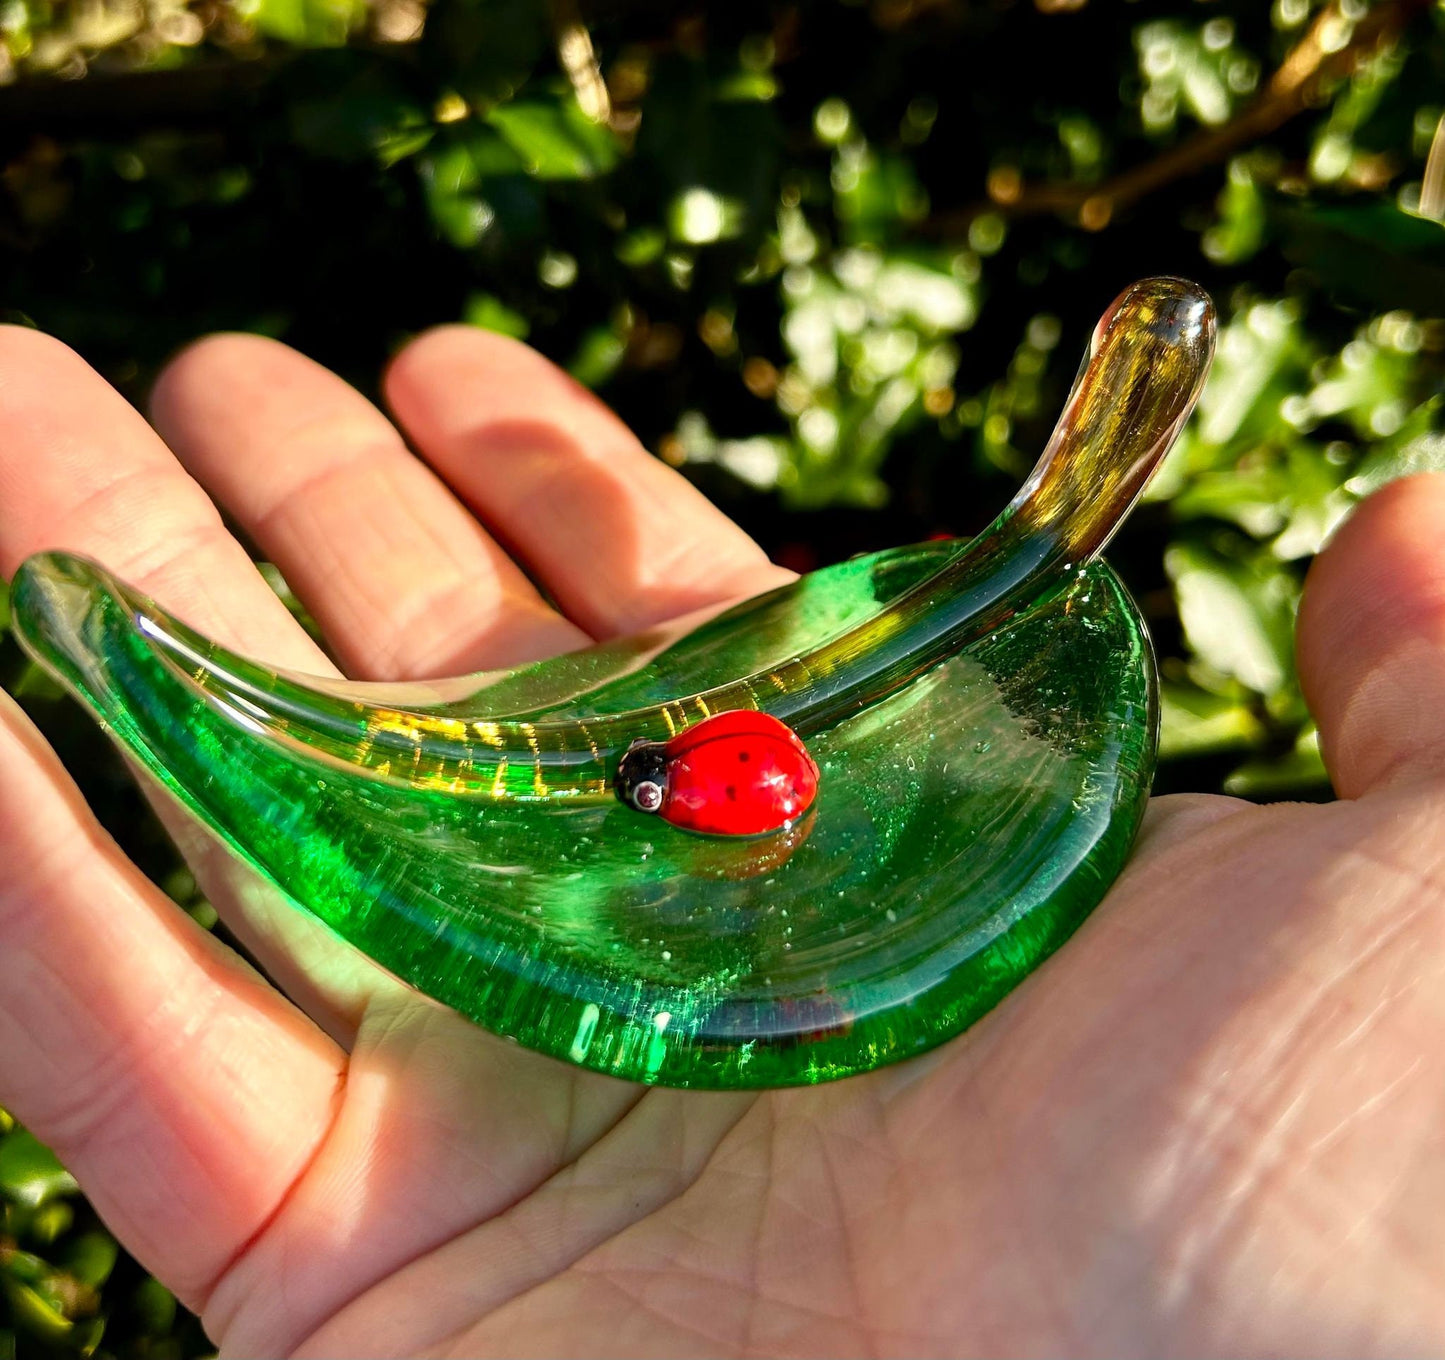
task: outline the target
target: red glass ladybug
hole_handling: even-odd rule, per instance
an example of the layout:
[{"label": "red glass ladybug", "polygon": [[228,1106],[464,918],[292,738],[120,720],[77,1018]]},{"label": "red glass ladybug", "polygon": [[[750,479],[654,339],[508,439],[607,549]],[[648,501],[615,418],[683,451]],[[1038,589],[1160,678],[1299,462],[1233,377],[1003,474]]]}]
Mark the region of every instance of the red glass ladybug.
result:
[{"label": "red glass ladybug", "polygon": [[657,814],[672,825],[695,832],[720,835],[755,835],[781,829],[804,814],[815,798],[820,773],[800,738],[780,720],[759,711],[737,710],[717,714],[665,742],[638,741],[621,757],[616,776],[616,789],[622,801],[642,812]]}]

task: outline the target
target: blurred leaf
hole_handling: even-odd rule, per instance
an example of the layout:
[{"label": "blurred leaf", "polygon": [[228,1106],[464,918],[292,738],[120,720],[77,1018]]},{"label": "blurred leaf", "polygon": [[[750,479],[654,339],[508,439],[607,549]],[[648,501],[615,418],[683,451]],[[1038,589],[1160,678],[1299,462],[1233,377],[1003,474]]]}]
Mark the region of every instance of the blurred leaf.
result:
[{"label": "blurred leaf", "polygon": [[1266,212],[1264,200],[1246,157],[1238,157],[1229,164],[1226,186],[1219,198],[1217,220],[1204,234],[1201,244],[1206,255],[1218,264],[1237,265],[1251,258],[1266,241]]},{"label": "blurred leaf", "polygon": [[1434,314],[1445,312],[1445,225],[1405,213],[1386,203],[1366,202],[1343,205],[1302,204],[1277,199],[1269,211],[1281,235],[1283,251],[1289,259],[1314,271],[1333,294],[1345,301],[1377,310],[1398,308]]},{"label": "blurred leaf", "polygon": [[674,55],[656,64],[644,103],[634,156],[645,166],[656,206],[652,224],[661,224],[664,211],[690,191],[703,190],[721,204],[732,205],[728,236],[755,239],[774,222],[778,199],[778,164],[782,135],[774,103],[766,99],[736,97],[736,87],[729,84],[733,72],[714,74],[701,62]]},{"label": "blurred leaf", "polygon": [[56,679],[38,664],[27,659],[14,677],[9,680],[7,688],[14,697],[22,699],[36,699],[54,701],[62,699],[66,692]]},{"label": "blurred leaf", "polygon": [[479,293],[471,296],[468,300],[462,317],[468,324],[518,339],[525,338],[529,330],[529,323],[523,315],[508,307],[493,295]]},{"label": "blurred leaf", "polygon": [[1227,750],[1246,749],[1256,743],[1262,734],[1261,724],[1249,707],[1237,698],[1211,693],[1196,686],[1174,682],[1163,682],[1160,689],[1161,724],[1160,755],[1165,759],[1214,753]]},{"label": "blurred leaf", "polygon": [[1436,400],[1418,409],[1408,427],[1400,432],[1404,437],[1381,442],[1362,462],[1348,484],[1351,492],[1364,497],[1392,480],[1422,472],[1445,472],[1445,434],[1433,427],[1440,414],[1440,402]]},{"label": "blurred leaf", "polygon": [[434,67],[468,101],[482,105],[512,97],[548,48],[548,7],[533,0],[436,0],[427,18],[423,39],[426,54]]},{"label": "blurred leaf", "polygon": [[608,170],[616,161],[616,144],[610,132],[587,118],[571,97],[560,102],[516,101],[493,108],[486,119],[517,153],[527,174],[541,180],[587,179]]},{"label": "blurred leaf", "polygon": [[576,380],[591,388],[598,388],[611,377],[623,359],[625,348],[624,343],[611,328],[594,327],[585,334],[576,354],[568,365],[568,371]]},{"label": "blurred leaf", "polygon": [[908,161],[901,157],[872,149],[857,143],[850,143],[839,149],[836,159],[834,181],[837,192],[837,213],[844,224],[847,240],[860,243],[884,243],[901,237],[911,225],[923,219],[928,213],[929,201]]},{"label": "blurred leaf", "polygon": [[541,205],[538,192],[523,172],[523,158],[495,129],[477,122],[449,128],[419,158],[422,180],[432,221],[449,243],[462,248],[475,246],[495,226],[512,235],[531,236],[541,227]]},{"label": "blurred leaf", "polygon": [[1233,559],[1187,541],[1169,547],[1165,564],[1174,583],[1182,626],[1193,651],[1219,674],[1233,678],[1252,690],[1268,695],[1278,691],[1293,674],[1293,626],[1297,591],[1291,578],[1263,558],[1247,561]]},{"label": "blurred leaf", "polygon": [[1284,300],[1255,302],[1241,309],[1220,332],[1215,368],[1200,402],[1193,443],[1185,447],[1212,446],[1217,452],[1209,462],[1213,466],[1229,466],[1243,446],[1253,445],[1281,429],[1281,405],[1285,397],[1299,390],[1314,354],[1301,333],[1296,306]]},{"label": "blurred leaf", "polygon": [[29,1216],[27,1237],[38,1244],[48,1246],[71,1229],[76,1214],[70,1203],[60,1198],[48,1202]]},{"label": "blurred leaf", "polygon": [[747,217],[743,204],[698,186],[691,186],[673,199],[668,212],[669,233],[676,239],[695,246],[737,237],[746,225]]},{"label": "blurred leaf", "polygon": [[52,1152],[24,1128],[15,1128],[0,1138],[0,1195],[25,1207],[36,1208],[55,1196],[75,1193],[77,1186],[72,1176],[63,1168]]},{"label": "blurred leaf", "polygon": [[1246,762],[1226,778],[1224,788],[1227,793],[1240,797],[1267,800],[1304,794],[1325,795],[1329,788],[1329,778],[1312,731],[1308,738],[1293,750],[1275,758],[1260,758]]},{"label": "blurred leaf", "polygon": [[113,1238],[102,1232],[88,1232],[76,1238],[70,1243],[64,1258],[65,1268],[74,1278],[95,1289],[99,1289],[109,1277],[118,1259],[119,1249]]},{"label": "blurred leaf", "polygon": [[137,1288],[133,1297],[133,1304],[144,1328],[152,1335],[162,1336],[170,1332],[174,1325],[177,1311],[177,1302],[175,1296],[154,1278],[147,1278]]},{"label": "blurred leaf", "polygon": [[238,10],[253,21],[260,32],[270,37],[299,46],[336,46],[344,43],[352,30],[360,25],[366,13],[365,0],[251,0],[238,6]]},{"label": "blurred leaf", "polygon": [[379,161],[384,167],[415,153],[428,143],[434,132],[425,108],[403,88],[398,73],[375,63],[357,63],[350,53],[324,53],[308,58],[305,66],[288,74],[300,91],[289,107],[290,132],[295,145],[316,156],[339,161]]},{"label": "blurred leaf", "polygon": [[618,257],[624,264],[635,267],[650,263],[660,257],[667,244],[667,238],[663,232],[655,228],[642,228],[625,234],[618,242],[616,252]]},{"label": "blurred leaf", "polygon": [[13,1319],[22,1331],[30,1333],[41,1341],[54,1345],[73,1341],[73,1324],[53,1302],[46,1299],[35,1289],[18,1281],[4,1272],[0,1272],[0,1294],[8,1305]]},{"label": "blurred leaf", "polygon": [[6,1251],[4,1259],[4,1270],[13,1279],[28,1284],[35,1285],[44,1283],[52,1274],[52,1268],[48,1262],[35,1253],[11,1248]]}]

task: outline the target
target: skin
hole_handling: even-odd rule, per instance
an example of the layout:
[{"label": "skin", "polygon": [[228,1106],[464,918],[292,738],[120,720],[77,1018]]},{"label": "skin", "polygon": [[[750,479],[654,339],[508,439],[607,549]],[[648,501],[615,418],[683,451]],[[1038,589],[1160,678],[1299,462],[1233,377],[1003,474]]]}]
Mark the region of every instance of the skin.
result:
[{"label": "skin", "polygon": [[[1445,478],[1397,482],[1361,506],[1313,568],[1299,622],[1299,662],[1340,802],[1260,807],[1213,796],[1157,799],[1131,867],[1072,942],[968,1034],[920,1060],[828,1087],[755,1096],[646,1092],[503,1044],[369,969],[324,995],[257,945],[294,1004],[166,901],[100,831],[60,765],[11,702],[0,706],[0,1099],[60,1153],[125,1244],[198,1311],[225,1355],[742,1354],[1439,1354],[1445,1336],[1445,538]],[[0,328],[0,573],[40,548],[90,553],[226,644],[282,666],[332,669],[268,590],[215,507],[252,536],[321,622],[338,665],[357,678],[422,677],[497,666],[603,638],[784,579],[759,550],[588,395],[522,345],[456,327],[424,334],[394,361],[384,385],[394,424],[328,372],[272,341],[216,336],[181,353],[157,385],[150,426],[74,354],[40,333]]]}]

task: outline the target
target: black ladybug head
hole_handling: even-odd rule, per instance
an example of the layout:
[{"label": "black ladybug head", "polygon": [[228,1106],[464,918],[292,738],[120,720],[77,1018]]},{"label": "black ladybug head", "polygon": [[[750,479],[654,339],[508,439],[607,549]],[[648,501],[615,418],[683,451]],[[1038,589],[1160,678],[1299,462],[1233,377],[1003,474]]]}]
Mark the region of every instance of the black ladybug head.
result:
[{"label": "black ladybug head", "polygon": [[659,812],[666,795],[668,757],[663,743],[640,740],[632,745],[619,762],[615,778],[615,786],[619,798],[630,807],[646,813]]}]

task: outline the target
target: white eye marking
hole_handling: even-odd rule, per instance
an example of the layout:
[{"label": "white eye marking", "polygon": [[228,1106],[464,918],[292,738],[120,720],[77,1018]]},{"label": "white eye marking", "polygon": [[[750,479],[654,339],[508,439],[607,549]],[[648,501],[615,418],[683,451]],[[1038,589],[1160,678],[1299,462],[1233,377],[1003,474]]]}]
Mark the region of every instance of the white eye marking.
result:
[{"label": "white eye marking", "polygon": [[632,791],[632,801],[638,810],[649,813],[655,812],[659,809],[663,799],[663,789],[658,783],[649,780],[639,782]]}]

